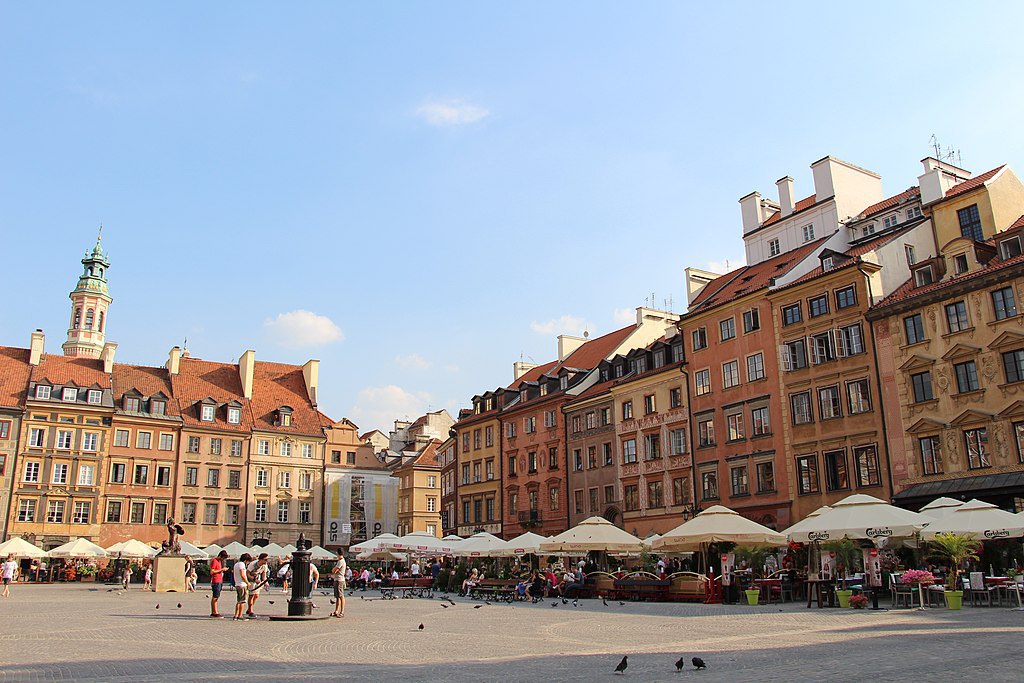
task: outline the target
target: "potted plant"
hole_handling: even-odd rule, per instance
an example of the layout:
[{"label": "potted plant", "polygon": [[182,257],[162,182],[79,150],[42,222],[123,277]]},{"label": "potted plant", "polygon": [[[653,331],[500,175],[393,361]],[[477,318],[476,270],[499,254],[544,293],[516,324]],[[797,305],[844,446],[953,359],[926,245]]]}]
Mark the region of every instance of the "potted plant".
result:
[{"label": "potted plant", "polygon": [[868,605],[869,601],[868,597],[862,593],[856,595],[852,595],[849,599],[849,605],[855,609],[864,609]]},{"label": "potted plant", "polygon": [[978,544],[970,536],[952,533],[938,533],[931,543],[932,553],[949,562],[950,570],[947,580],[947,589],[945,593],[948,608],[952,610],[960,610],[962,606],[963,591],[960,589],[959,576],[962,567],[967,561],[979,559],[978,552]]},{"label": "potted plant", "polygon": [[837,589],[835,593],[840,607],[849,608],[852,591],[847,588],[847,579],[850,572],[856,569],[861,556],[861,548],[850,539],[843,539],[822,544],[822,550],[835,554],[837,577],[842,579],[842,589]]},{"label": "potted plant", "polygon": [[[762,577],[764,564],[767,558],[771,553],[772,549],[765,547],[758,547],[740,546],[735,549],[735,553],[737,557],[746,562],[752,573],[752,577],[757,578]],[[748,604],[751,605],[758,605],[760,594],[760,590],[752,584],[750,588],[744,590]]]},{"label": "potted plant", "polygon": [[923,587],[927,585],[931,585],[935,583],[935,577],[931,572],[924,570],[908,570],[902,574],[900,581],[905,585],[918,587],[919,596],[921,609],[924,609]]}]

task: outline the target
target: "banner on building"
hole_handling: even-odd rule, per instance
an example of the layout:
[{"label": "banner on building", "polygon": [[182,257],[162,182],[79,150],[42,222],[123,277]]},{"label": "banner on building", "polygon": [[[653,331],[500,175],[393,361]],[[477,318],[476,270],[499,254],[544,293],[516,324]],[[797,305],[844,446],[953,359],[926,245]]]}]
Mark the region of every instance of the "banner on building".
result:
[{"label": "banner on building", "polygon": [[349,546],[375,537],[383,533],[394,533],[397,527],[397,495],[398,481],[389,475],[374,476],[349,473],[340,474],[326,473],[324,536],[326,546]]}]

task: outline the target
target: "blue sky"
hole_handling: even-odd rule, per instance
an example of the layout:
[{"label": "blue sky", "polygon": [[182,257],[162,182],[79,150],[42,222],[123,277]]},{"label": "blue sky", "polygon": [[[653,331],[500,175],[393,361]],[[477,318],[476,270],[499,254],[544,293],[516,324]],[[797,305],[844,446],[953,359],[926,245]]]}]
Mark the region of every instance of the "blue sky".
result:
[{"label": "blue sky", "polygon": [[111,257],[109,333],[123,362],[159,364],[186,336],[193,356],[228,362],[253,347],[258,358],[298,363],[321,358],[321,408],[334,417],[348,416],[367,429],[442,406],[453,412],[476,393],[509,383],[514,360],[551,360],[559,332],[602,334],[618,327],[651,295],[684,310],[683,268],[742,263],[738,198],[755,189],[774,198],[774,179],[790,173],[800,198],[812,192],[809,163],[829,153],[882,174],[888,194],[913,184],[932,134],[961,150],[964,165],[978,173],[1005,162],[1024,168],[1022,61],[1019,50],[1021,3],[856,3],[852,10],[826,3],[758,5],[662,3],[22,3],[0,5],[0,222],[8,293],[0,307],[0,344],[26,346],[32,329],[45,328],[50,352],[58,352],[68,324],[68,295],[100,222]]}]

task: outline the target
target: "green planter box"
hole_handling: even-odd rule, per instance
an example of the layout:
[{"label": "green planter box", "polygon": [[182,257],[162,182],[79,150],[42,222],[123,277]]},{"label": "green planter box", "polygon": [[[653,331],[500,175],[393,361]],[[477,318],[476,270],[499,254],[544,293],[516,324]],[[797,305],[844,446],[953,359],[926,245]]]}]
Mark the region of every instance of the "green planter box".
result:
[{"label": "green planter box", "polygon": [[752,606],[756,606],[759,602],[760,592],[759,590],[745,590],[744,592],[746,596],[748,604]]},{"label": "green planter box", "polygon": [[853,592],[852,590],[837,590],[835,591],[840,608],[850,608],[850,598]]},{"label": "green planter box", "polygon": [[963,591],[945,591],[944,595],[946,599],[948,609],[953,610],[960,610],[962,607]]}]

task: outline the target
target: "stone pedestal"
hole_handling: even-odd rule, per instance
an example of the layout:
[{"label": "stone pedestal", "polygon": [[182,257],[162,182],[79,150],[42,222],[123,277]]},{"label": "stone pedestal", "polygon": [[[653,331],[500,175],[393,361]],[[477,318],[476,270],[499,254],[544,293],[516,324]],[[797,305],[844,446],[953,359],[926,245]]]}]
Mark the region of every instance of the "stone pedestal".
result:
[{"label": "stone pedestal", "polygon": [[187,558],[183,556],[171,556],[159,555],[153,559],[153,591],[158,592],[186,592],[186,579],[184,573]]}]

